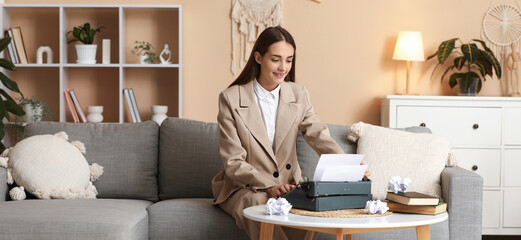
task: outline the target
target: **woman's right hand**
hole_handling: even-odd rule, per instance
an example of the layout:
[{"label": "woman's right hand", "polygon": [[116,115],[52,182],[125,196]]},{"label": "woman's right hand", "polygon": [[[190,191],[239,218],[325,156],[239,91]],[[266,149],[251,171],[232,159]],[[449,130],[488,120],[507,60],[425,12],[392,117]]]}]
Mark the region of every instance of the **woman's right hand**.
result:
[{"label": "woman's right hand", "polygon": [[281,185],[277,185],[266,189],[266,191],[271,198],[283,197],[285,194],[295,187],[295,185],[288,184],[285,184]]}]

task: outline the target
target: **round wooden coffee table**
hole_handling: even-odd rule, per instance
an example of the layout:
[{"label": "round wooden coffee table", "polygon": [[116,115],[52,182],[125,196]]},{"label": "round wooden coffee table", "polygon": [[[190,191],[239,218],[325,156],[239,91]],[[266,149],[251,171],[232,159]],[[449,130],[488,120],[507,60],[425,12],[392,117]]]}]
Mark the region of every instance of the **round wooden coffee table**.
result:
[{"label": "round wooden coffee table", "polygon": [[260,230],[260,239],[272,239],[274,225],[278,225],[288,227],[313,231],[334,234],[337,236],[337,240],[343,239],[343,235],[347,235],[347,240],[350,240],[352,234],[408,228],[416,228],[417,240],[430,240],[430,231],[429,224],[432,224],[444,221],[448,219],[448,213],[443,213],[436,215],[405,214],[397,213],[382,217],[358,218],[333,218],[313,217],[298,215],[290,213],[286,216],[268,215],[265,212],[265,205],[259,205],[244,209],[243,215],[247,218],[261,223]]}]

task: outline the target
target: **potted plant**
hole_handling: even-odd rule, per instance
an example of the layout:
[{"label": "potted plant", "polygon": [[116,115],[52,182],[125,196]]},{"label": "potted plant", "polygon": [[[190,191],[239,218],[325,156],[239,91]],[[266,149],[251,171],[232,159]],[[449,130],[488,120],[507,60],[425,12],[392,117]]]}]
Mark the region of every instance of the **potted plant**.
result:
[{"label": "potted plant", "polygon": [[159,58],[156,55],[156,54],[152,52],[153,47],[151,43],[144,41],[135,41],[135,45],[133,49],[131,51],[132,54],[136,55],[140,58],[140,62],[141,64],[150,63],[154,64],[159,62]]},{"label": "potted plant", "polygon": [[96,64],[96,53],[97,45],[93,44],[95,35],[100,32],[103,27],[95,28],[97,29],[91,28],[90,23],[86,23],[82,26],[74,27],[72,31],[67,32],[67,36],[72,33],[73,39],[69,40],[68,43],[79,41],[83,43],[83,45],[80,44],[76,45],[77,57],[77,63],[82,64]]},{"label": "potted plant", "polygon": [[15,140],[20,140],[23,136],[25,125],[27,123],[38,121],[53,121],[52,112],[47,105],[43,100],[37,100],[33,95],[31,98],[27,98],[23,97],[17,98],[18,102],[18,106],[24,109],[26,115],[15,116],[15,124],[14,129],[15,127],[16,133]]},{"label": "potted plant", "polygon": [[[449,77],[449,84],[451,88],[459,84],[460,90],[460,95],[475,95],[480,92],[482,85],[482,80],[485,81],[487,75],[492,77],[494,71],[498,79],[500,79],[502,73],[501,66],[491,50],[487,47],[485,41],[474,39],[467,43],[463,43],[459,38],[454,38],[442,42],[439,46],[437,52],[427,58],[430,59],[437,55],[438,63],[433,72],[433,75],[439,65],[443,65],[451,54],[456,55],[452,63],[446,69],[441,78],[442,82],[446,74],[451,71],[456,71]],[[482,49],[478,47],[477,43],[481,44]],[[460,44],[458,48],[456,45],[456,41]]]},{"label": "potted plant", "polygon": [[[16,103],[12,97],[5,90],[0,88],[0,140],[4,140],[5,132],[5,126],[3,120],[4,118],[10,121],[10,112],[16,116],[21,116],[25,114],[24,110],[18,105]],[[23,95],[20,91],[16,83],[17,82],[12,81],[9,77],[2,72],[0,72],[0,80],[4,87],[8,89],[12,92],[19,93],[23,98]],[[4,58],[0,59],[0,67],[10,71],[15,71],[16,69],[15,65],[10,61]],[[3,52],[11,41],[11,37],[8,37],[0,39],[0,52]],[[3,152],[5,149],[5,145],[0,141],[0,152]]]}]

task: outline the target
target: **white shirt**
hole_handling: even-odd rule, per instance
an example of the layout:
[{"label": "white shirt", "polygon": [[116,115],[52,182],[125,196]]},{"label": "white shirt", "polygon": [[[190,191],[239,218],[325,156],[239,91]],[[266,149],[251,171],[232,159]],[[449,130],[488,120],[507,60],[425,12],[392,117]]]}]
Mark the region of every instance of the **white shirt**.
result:
[{"label": "white shirt", "polygon": [[280,85],[272,91],[268,91],[261,86],[255,78],[254,81],[254,90],[256,97],[255,99],[257,103],[261,113],[264,122],[268,137],[273,148],[275,132],[275,127],[278,107],[279,101],[280,89]]}]

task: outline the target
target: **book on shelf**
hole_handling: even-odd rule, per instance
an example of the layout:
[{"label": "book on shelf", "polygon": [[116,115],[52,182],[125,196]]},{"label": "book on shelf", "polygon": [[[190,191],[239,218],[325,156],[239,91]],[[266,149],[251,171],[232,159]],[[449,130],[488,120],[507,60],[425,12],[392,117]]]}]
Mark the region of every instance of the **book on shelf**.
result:
[{"label": "book on shelf", "polygon": [[417,192],[413,192],[401,193],[396,194],[392,192],[387,192],[386,200],[390,200],[399,203],[405,204],[408,205],[438,205],[439,201],[439,198],[429,195]]},{"label": "book on shelf", "polygon": [[81,106],[73,89],[71,89],[69,90],[70,96],[74,104],[75,109],[80,118],[81,118],[82,122],[87,122],[87,120],[83,111],[82,110]]},{"label": "book on shelf", "polygon": [[15,28],[11,28],[11,30],[13,34],[13,39],[15,43],[16,51],[19,59],[19,63],[26,64],[28,63],[28,61],[26,53],[23,39],[21,29],[20,27],[13,27]]},{"label": "book on shelf", "polygon": [[129,89],[125,88],[124,90],[123,88],[123,93],[124,93],[127,104],[132,120],[133,123],[137,122],[137,121],[133,107],[132,103],[130,98]]},{"label": "book on shelf", "polygon": [[18,58],[16,49],[15,44],[15,42],[13,36],[11,28],[6,31],[6,36],[10,37],[11,38],[11,42],[9,43],[8,50],[10,55],[11,61],[15,64],[20,63]]},{"label": "book on shelf", "polygon": [[65,98],[69,107],[70,112],[71,112],[74,122],[77,123],[79,122],[79,119],[77,113],[75,109],[74,104],[70,95],[69,89],[64,89],[64,92]]},{"label": "book on shelf", "polygon": [[[13,49],[11,45],[12,41],[13,43],[12,38],[10,42],[6,47],[7,50],[4,51],[4,58],[8,58],[6,57],[9,56],[10,61],[15,64],[15,59],[13,55]],[[6,38],[9,37],[8,31],[5,31],[5,36]]]},{"label": "book on shelf", "polygon": [[132,104],[136,118],[137,123],[138,122],[142,122],[140,115],[139,109],[137,103],[134,92],[132,88],[129,88],[129,93]]},{"label": "book on shelf", "polygon": [[418,214],[422,214],[435,215],[441,213],[446,212],[447,206],[448,205],[444,202],[440,202],[436,205],[407,205],[391,201],[387,201],[387,207],[389,207],[389,210],[394,212],[413,213]]}]

